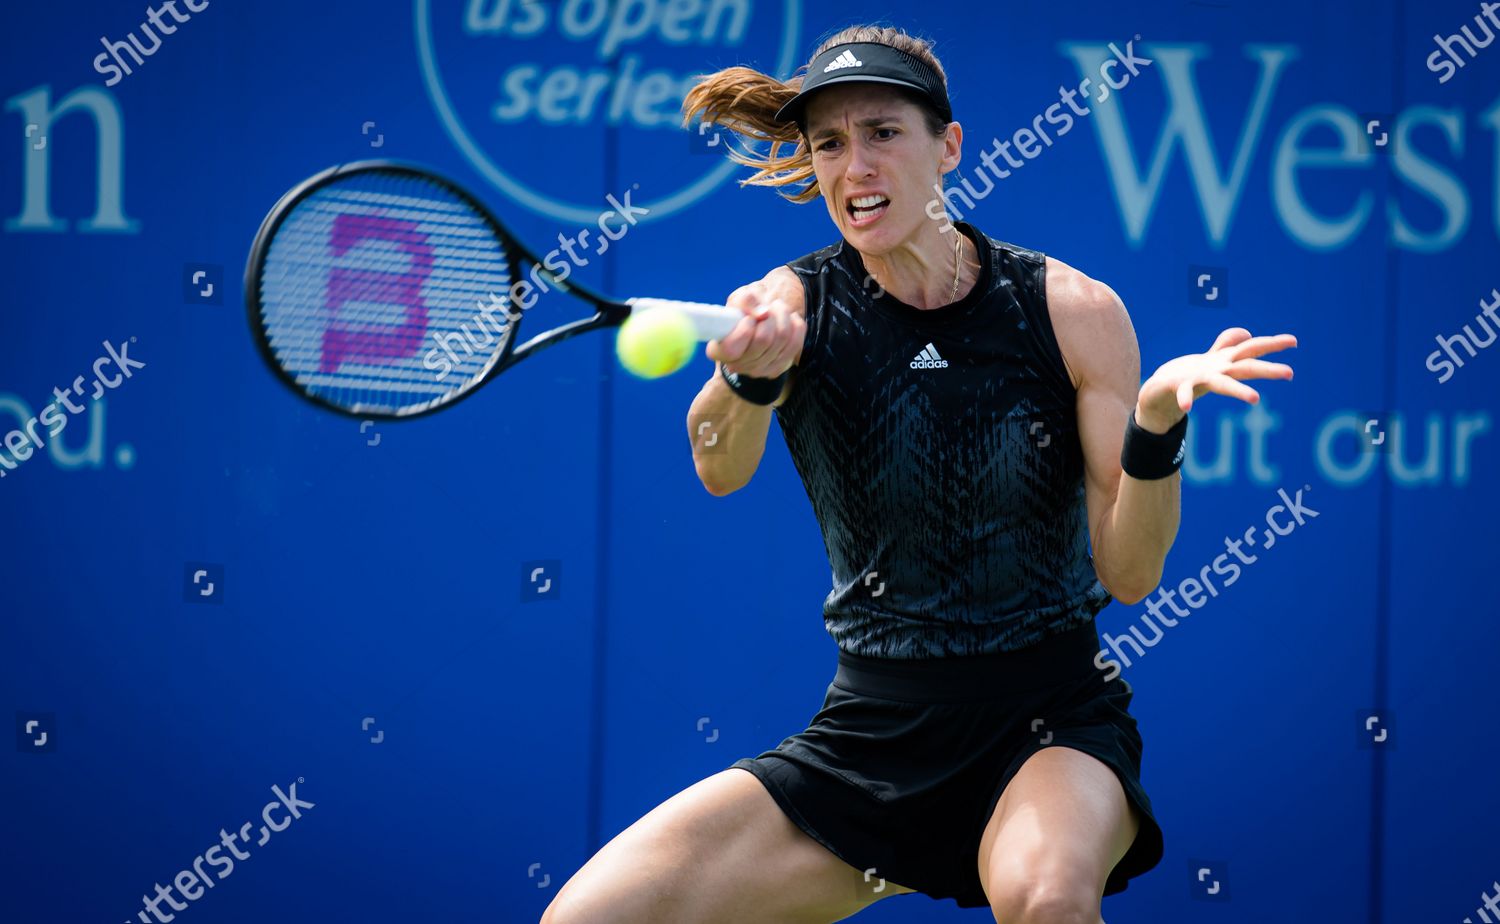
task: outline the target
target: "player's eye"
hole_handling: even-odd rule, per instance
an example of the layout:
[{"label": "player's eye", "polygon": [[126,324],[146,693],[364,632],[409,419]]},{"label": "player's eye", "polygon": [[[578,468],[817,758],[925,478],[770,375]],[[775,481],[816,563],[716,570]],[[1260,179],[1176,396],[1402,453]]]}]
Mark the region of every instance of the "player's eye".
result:
[{"label": "player's eye", "polygon": [[879,128],[874,131],[875,137],[879,140],[888,140],[895,137],[899,132],[893,128]]}]

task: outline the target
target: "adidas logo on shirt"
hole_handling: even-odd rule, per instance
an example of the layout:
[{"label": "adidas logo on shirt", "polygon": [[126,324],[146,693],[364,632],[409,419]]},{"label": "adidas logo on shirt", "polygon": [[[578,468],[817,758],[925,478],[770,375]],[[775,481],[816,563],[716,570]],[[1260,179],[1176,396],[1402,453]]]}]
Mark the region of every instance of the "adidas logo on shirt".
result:
[{"label": "adidas logo on shirt", "polygon": [[949,363],[941,358],[933,344],[929,342],[914,358],[909,365],[912,369],[926,369],[947,368]]},{"label": "adidas logo on shirt", "polygon": [[846,49],[824,68],[824,74],[839,69],[862,66],[862,61],[855,58],[851,50]]}]

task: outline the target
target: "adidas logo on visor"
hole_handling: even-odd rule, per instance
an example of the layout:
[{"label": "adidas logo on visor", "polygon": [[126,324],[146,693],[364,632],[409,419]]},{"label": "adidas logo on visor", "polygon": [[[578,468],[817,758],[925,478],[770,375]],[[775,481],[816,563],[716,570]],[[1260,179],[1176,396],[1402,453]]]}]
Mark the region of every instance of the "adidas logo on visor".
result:
[{"label": "adidas logo on visor", "polygon": [[914,358],[909,364],[910,368],[917,369],[925,369],[948,368],[949,362],[941,358],[933,344],[929,342]]},{"label": "adidas logo on visor", "polygon": [[825,74],[840,69],[854,67],[861,67],[863,62],[855,58],[851,50],[846,49],[823,69]]}]

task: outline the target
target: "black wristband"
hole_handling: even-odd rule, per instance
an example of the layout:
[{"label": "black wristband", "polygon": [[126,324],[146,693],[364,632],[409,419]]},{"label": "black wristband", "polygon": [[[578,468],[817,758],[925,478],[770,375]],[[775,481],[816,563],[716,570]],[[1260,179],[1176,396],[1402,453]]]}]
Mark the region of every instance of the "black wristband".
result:
[{"label": "black wristband", "polygon": [[1140,480],[1156,480],[1168,477],[1179,470],[1185,456],[1185,436],[1187,425],[1186,415],[1164,434],[1158,434],[1141,428],[1135,420],[1133,408],[1127,426],[1121,454],[1121,466],[1125,474]]},{"label": "black wristband", "polygon": [[773,379],[751,377],[729,372],[721,363],[719,369],[723,379],[737,396],[751,403],[762,406],[768,406],[774,403],[780,395],[790,372],[785,372]]}]

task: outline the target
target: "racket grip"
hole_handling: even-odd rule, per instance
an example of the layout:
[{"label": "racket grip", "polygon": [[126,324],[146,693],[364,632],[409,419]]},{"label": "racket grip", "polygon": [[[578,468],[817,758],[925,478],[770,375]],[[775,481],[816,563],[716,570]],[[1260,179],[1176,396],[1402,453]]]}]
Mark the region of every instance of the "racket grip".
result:
[{"label": "racket grip", "polygon": [[633,314],[658,308],[674,309],[689,318],[695,326],[697,339],[704,342],[725,337],[744,316],[743,312],[726,306],[658,298],[640,297],[626,300]]}]

